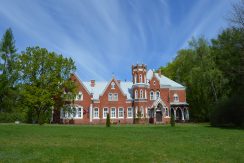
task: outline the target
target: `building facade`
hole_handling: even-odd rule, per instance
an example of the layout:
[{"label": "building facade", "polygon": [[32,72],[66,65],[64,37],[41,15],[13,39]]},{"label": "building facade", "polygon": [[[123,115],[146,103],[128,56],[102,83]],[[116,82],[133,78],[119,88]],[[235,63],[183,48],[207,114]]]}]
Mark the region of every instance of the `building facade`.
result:
[{"label": "building facade", "polygon": [[88,82],[82,81],[75,75],[72,76],[72,80],[76,83],[77,87],[78,93],[72,105],[72,112],[63,110],[54,117],[55,120],[61,123],[86,124],[105,124],[107,115],[110,114],[111,123],[114,124],[147,123],[160,124],[169,123],[171,113],[172,111],[176,121],[184,122],[189,120],[188,104],[186,102],[186,94],[184,86],[171,80],[160,73],[153,72],[152,70],[147,70],[147,66],[143,64],[132,65],[132,81],[122,81],[118,80],[114,77],[109,81],[98,81],[92,80]]}]

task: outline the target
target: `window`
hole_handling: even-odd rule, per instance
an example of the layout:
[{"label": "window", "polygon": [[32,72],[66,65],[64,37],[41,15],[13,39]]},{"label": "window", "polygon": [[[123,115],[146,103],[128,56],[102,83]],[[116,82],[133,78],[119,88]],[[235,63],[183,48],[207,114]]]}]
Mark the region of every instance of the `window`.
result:
[{"label": "window", "polygon": [[145,99],[147,99],[147,91],[145,89]]},{"label": "window", "polygon": [[128,108],[127,111],[127,118],[133,118],[133,109],[132,108]]},{"label": "window", "polygon": [[134,83],[137,83],[137,75],[135,73],[134,79]]},{"label": "window", "polygon": [[179,102],[179,98],[177,94],[174,94],[174,102]]},{"label": "window", "polygon": [[113,100],[113,96],[112,93],[109,93],[108,96],[108,101],[112,101]]},{"label": "window", "polygon": [[118,93],[109,93],[108,96],[108,101],[118,101]]},{"label": "window", "polygon": [[113,96],[113,101],[118,101],[118,93],[114,93]]},{"label": "window", "polygon": [[156,98],[157,100],[160,96],[160,92],[158,90],[156,93]]},{"label": "window", "polygon": [[76,100],[83,100],[83,96],[82,92],[79,92],[77,96],[76,95]]},{"label": "window", "polygon": [[108,108],[104,108],[103,111],[103,118],[107,118],[108,110]]},{"label": "window", "polygon": [[150,100],[154,100],[154,92],[152,90],[150,93]]},{"label": "window", "polygon": [[142,75],[140,74],[139,78],[140,76],[140,83],[142,83]]},{"label": "window", "polygon": [[94,108],[93,114],[93,118],[99,118],[99,112],[98,108]]},{"label": "window", "polygon": [[165,109],[166,116],[169,116],[168,108]]},{"label": "window", "polygon": [[146,83],[146,75],[144,75],[144,83]]},{"label": "window", "polygon": [[60,114],[60,118],[69,118],[67,119],[72,118],[83,118],[83,108],[81,107],[72,107],[68,110],[65,110],[61,109]]},{"label": "window", "polygon": [[111,108],[111,113],[110,111],[111,115],[111,118],[116,118],[116,108]]},{"label": "window", "polygon": [[123,108],[119,108],[118,114],[118,118],[124,118],[124,109]]},{"label": "window", "polygon": [[77,111],[77,116],[81,118],[82,116],[83,118],[83,113],[82,108],[79,107]]},{"label": "window", "polygon": [[153,84],[156,85],[156,81],[153,81]]},{"label": "window", "polygon": [[115,89],[115,83],[113,81],[111,84],[111,89]]},{"label": "window", "polygon": [[143,90],[140,90],[140,99],[143,99]]},{"label": "window", "polygon": [[138,99],[138,92],[139,91],[135,90],[135,99]]}]

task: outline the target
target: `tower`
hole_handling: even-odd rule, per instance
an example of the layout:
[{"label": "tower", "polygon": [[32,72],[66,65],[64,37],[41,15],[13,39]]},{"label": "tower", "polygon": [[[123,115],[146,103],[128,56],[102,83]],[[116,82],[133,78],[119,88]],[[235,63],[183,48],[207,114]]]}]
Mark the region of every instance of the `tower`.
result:
[{"label": "tower", "polygon": [[145,105],[148,98],[148,88],[149,86],[147,82],[146,76],[147,70],[147,66],[144,64],[140,64],[142,65],[136,64],[138,65],[132,65],[132,76],[133,86],[132,86],[134,102],[133,104],[135,117],[145,117],[146,113],[146,105]]}]

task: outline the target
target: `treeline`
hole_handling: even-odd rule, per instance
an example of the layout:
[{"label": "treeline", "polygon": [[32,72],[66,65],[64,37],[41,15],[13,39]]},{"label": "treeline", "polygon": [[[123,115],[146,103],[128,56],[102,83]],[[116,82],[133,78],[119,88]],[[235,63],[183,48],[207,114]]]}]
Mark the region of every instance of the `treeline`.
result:
[{"label": "treeline", "polygon": [[[0,43],[0,122],[13,122],[17,120],[24,122],[35,123],[49,123],[51,120],[51,114],[54,109],[60,109],[64,104],[65,100],[69,97],[72,99],[75,94],[75,88],[74,84],[70,79],[70,74],[75,71],[74,61],[70,58],[66,58],[53,52],[49,52],[47,49],[38,47],[29,47],[18,55],[15,45],[15,41],[11,30],[9,27],[4,34]],[[70,93],[64,94],[65,91]]]},{"label": "treeline", "polygon": [[230,20],[234,25],[222,31],[217,37],[210,40],[205,39],[203,36],[199,38],[192,38],[189,42],[188,48],[179,50],[175,59],[166,66],[160,68],[163,74],[186,86],[187,98],[190,108],[190,116],[192,121],[210,121],[213,126],[240,126],[244,127],[244,23],[244,1],[240,1],[240,3],[233,5],[233,14]]}]

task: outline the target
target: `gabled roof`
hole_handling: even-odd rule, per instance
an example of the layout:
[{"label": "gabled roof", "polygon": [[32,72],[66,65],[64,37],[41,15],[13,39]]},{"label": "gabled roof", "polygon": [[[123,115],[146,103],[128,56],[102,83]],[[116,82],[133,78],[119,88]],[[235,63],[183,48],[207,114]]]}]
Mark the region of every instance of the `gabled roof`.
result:
[{"label": "gabled roof", "polygon": [[184,88],[184,86],[170,79],[163,75],[159,76],[159,75],[158,73],[154,73],[151,69],[149,71],[148,69],[147,76],[146,74],[147,79],[151,80],[152,76],[153,78],[153,72],[154,74],[159,81],[160,81],[160,85],[170,86],[173,87],[180,88]]}]

